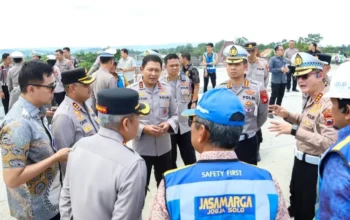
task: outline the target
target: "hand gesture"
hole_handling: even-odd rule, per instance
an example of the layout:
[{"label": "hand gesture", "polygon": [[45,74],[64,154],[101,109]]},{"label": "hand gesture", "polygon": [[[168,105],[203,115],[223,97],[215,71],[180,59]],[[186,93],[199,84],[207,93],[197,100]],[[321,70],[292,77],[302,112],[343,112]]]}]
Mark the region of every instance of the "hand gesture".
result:
[{"label": "hand gesture", "polygon": [[144,128],[143,132],[148,135],[152,136],[157,137],[162,135],[162,130],[159,126],[151,125],[146,125]]},{"label": "hand gesture", "polygon": [[60,162],[66,162],[68,158],[69,153],[71,152],[71,148],[64,148],[62,149],[61,149],[54,154],[55,160],[55,161]]},{"label": "hand gesture", "polygon": [[162,132],[162,134],[164,134],[168,132],[170,125],[168,122],[162,122],[162,123],[158,125],[158,126]]},{"label": "hand gesture", "polygon": [[281,122],[271,121],[271,126],[268,127],[268,130],[271,132],[277,132],[276,136],[278,136],[282,134],[291,134],[292,126],[292,125],[286,122]]},{"label": "hand gesture", "polygon": [[269,105],[269,107],[268,108],[270,112],[271,110],[273,114],[280,117],[285,118],[289,117],[290,113],[282,107],[278,105]]}]

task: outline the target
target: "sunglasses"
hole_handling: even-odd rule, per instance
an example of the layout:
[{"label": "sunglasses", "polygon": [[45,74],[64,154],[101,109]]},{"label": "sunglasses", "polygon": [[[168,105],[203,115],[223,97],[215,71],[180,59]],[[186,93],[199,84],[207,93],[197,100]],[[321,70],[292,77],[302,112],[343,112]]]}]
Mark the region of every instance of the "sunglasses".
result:
[{"label": "sunglasses", "polygon": [[297,81],[299,78],[300,78],[304,80],[307,80],[310,75],[316,73],[314,70],[313,72],[311,72],[307,74],[299,76],[296,76]]},{"label": "sunglasses", "polygon": [[53,92],[56,86],[56,81],[55,83],[48,85],[33,84],[29,84],[29,85],[39,87],[43,87],[47,88]]}]

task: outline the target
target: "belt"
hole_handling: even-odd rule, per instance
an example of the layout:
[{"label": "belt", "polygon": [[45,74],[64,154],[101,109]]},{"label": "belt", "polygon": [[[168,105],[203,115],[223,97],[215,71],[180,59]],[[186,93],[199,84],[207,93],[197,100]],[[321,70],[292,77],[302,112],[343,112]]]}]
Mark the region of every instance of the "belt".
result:
[{"label": "belt", "polygon": [[295,156],[298,160],[302,161],[306,161],[304,162],[315,165],[319,165],[319,163],[321,159],[321,154],[320,156],[316,156],[310,155],[300,151],[296,148],[295,149]]},{"label": "belt", "polygon": [[251,133],[249,134],[245,133],[241,135],[240,136],[239,141],[243,141],[251,138],[255,136],[257,134],[255,133]]}]

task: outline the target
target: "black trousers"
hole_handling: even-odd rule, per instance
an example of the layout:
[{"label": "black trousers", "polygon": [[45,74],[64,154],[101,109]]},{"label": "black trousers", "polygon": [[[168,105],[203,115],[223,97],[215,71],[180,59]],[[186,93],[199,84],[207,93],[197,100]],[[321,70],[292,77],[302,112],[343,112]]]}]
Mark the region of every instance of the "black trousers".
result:
[{"label": "black trousers", "polygon": [[[272,105],[276,104],[280,106],[282,103],[283,98],[284,96],[286,84],[281,84],[271,83],[272,92],[271,93],[271,97],[269,103],[271,105]],[[277,103],[276,101],[277,99]]]},{"label": "black trousers", "polygon": [[235,149],[235,151],[239,160],[250,164],[257,165],[257,159],[258,143],[258,139],[257,135],[256,135],[251,138],[240,141],[239,141],[238,145]]},{"label": "black trousers", "polygon": [[259,153],[260,149],[260,144],[262,143],[263,139],[262,133],[261,129],[259,129],[256,134],[257,135],[258,143],[257,153]]},{"label": "black trousers", "polygon": [[163,174],[167,171],[171,169],[172,169],[171,158],[171,151],[168,152],[160,156],[141,156],[145,161],[147,169],[147,187],[148,187],[150,180],[150,178],[153,165],[154,167],[154,173],[157,184],[157,188],[158,187],[163,177]]},{"label": "black trousers", "polygon": [[54,93],[54,97],[55,101],[57,104],[58,105],[60,105],[64,99],[65,97],[66,92],[65,94],[65,92],[62,92],[58,93]]},{"label": "black trousers", "polygon": [[191,133],[190,131],[185,133],[181,135],[179,130],[178,133],[179,134],[175,134],[171,135],[171,140],[172,148],[171,152],[172,168],[177,168],[176,162],[177,160],[177,147],[178,145],[180,151],[181,157],[185,165],[188,165],[196,163],[196,160],[195,151],[191,143]]},{"label": "black trousers", "polygon": [[2,91],[4,92],[5,98],[1,100],[3,101],[2,102],[4,109],[5,114],[7,114],[9,110],[9,97],[10,99],[9,95],[8,86],[6,85],[7,86],[2,86]]},{"label": "black trousers", "polygon": [[204,88],[203,92],[206,92],[207,90],[207,89],[209,82],[209,77],[212,85],[212,88],[215,88],[216,84],[216,72],[213,73],[208,73],[208,75],[206,78],[204,73],[204,76],[203,74],[204,80]]},{"label": "black trousers", "polygon": [[291,217],[295,216],[294,220],[312,220],[315,215],[315,209],[317,185],[318,171],[318,166],[301,161],[295,157],[294,163],[290,185],[290,202],[291,206],[288,208],[290,213]]},{"label": "black trousers", "polygon": [[60,213],[59,213],[54,217],[49,220],[60,220]]},{"label": "black trousers", "polygon": [[297,85],[297,81],[295,77],[291,76],[294,74],[292,73],[287,73],[287,84],[286,86],[288,91],[290,90],[291,86],[292,83],[292,90],[296,90]]}]

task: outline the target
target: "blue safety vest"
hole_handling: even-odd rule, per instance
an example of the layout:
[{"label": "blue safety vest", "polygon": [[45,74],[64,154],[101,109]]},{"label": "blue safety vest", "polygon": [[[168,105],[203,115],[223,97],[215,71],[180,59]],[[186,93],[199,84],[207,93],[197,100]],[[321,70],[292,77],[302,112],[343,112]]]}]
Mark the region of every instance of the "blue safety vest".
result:
[{"label": "blue safety vest", "polygon": [[222,220],[225,219],[236,220],[275,219],[278,209],[278,194],[271,176],[269,172],[263,169],[235,160],[228,160],[208,161],[202,160],[193,165],[169,171],[164,174],[165,187],[166,193],[165,198],[169,215],[171,220],[198,219]]},{"label": "blue safety vest", "polygon": [[[323,174],[324,166],[324,162],[326,158],[330,155],[334,153],[336,153],[340,156],[350,169],[350,126],[348,126],[344,128],[339,130],[338,135],[343,137],[342,139],[338,140],[336,144],[325,152],[320,162],[319,166],[318,185],[318,192],[316,204],[316,215],[315,219],[320,219],[318,218],[319,212],[319,196],[321,191]],[[337,167],[333,168],[337,170]],[[345,134],[347,133],[348,135]]]},{"label": "blue safety vest", "polygon": [[120,88],[125,88],[125,86],[124,77],[122,73],[118,73],[117,76],[118,74],[118,78],[117,87]]},{"label": "blue safety vest", "polygon": [[[208,56],[208,53],[204,53],[204,55],[206,59],[206,63],[210,63],[215,61],[214,60],[216,55],[217,54],[213,52],[211,56]],[[211,74],[209,73],[214,73],[216,72],[216,68],[215,65],[207,65],[207,69],[206,67],[208,73]]]}]

